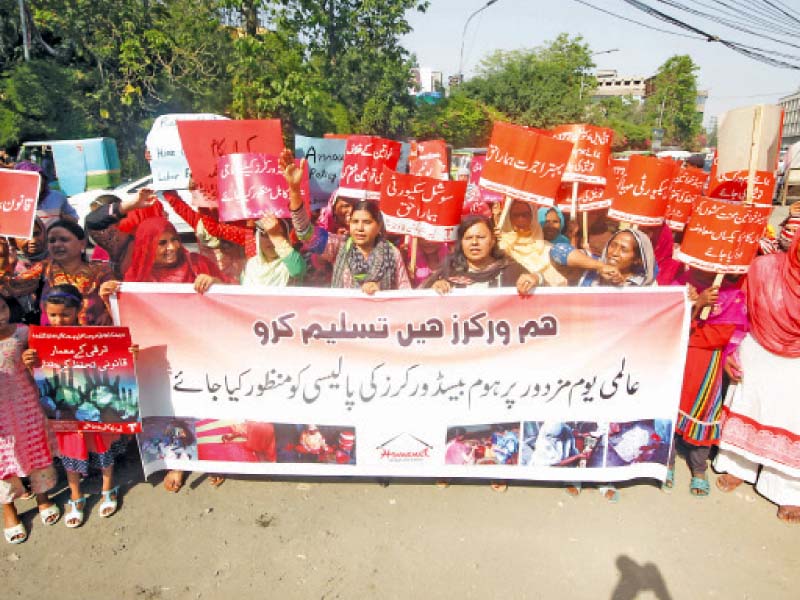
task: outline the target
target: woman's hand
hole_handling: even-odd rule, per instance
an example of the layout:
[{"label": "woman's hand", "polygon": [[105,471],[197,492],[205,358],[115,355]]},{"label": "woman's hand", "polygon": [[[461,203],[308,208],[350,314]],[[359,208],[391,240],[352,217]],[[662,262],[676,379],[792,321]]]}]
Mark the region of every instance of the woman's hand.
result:
[{"label": "woman's hand", "polygon": [[443,279],[439,279],[430,287],[439,294],[444,295],[448,294],[451,290],[452,286],[447,280]]},{"label": "woman's hand", "polygon": [[202,294],[209,290],[211,286],[215,283],[219,283],[221,281],[219,279],[207,274],[199,274],[196,278],[194,284],[194,290],[198,293]]},{"label": "woman's hand", "polygon": [[617,267],[609,265],[605,265],[597,271],[601,279],[615,285],[622,285],[624,282],[624,278],[620,272]]},{"label": "woman's hand", "polygon": [[362,284],[361,288],[364,293],[368,295],[374,295],[378,291],[380,291],[380,286],[377,282],[369,281]]},{"label": "woman's hand", "polygon": [[528,295],[536,286],[541,284],[542,278],[540,274],[523,273],[518,279],[516,284],[517,290],[520,295]]},{"label": "woman's hand", "polygon": [[712,306],[717,303],[719,296],[719,287],[712,286],[697,294],[697,297],[695,301],[695,307],[699,309],[708,306]]},{"label": "woman's hand", "polygon": [[732,383],[739,384],[742,380],[743,374],[738,356],[738,352],[733,352],[726,357],[724,367],[724,371],[729,377]]},{"label": "woman's hand", "polygon": [[267,234],[270,238],[277,237],[283,238],[283,231],[276,216],[270,212],[261,217],[257,223],[257,227]]},{"label": "woman's hand", "polygon": [[305,160],[304,158],[300,164],[296,164],[292,151],[289,149],[284,149],[279,158],[279,167],[284,175],[291,191],[295,191],[299,193],[303,175],[303,164]]},{"label": "woman's hand", "polygon": [[104,303],[108,304],[108,301],[111,295],[118,293],[121,286],[121,281],[111,280],[102,283],[98,291],[98,296],[102,299]]},{"label": "woman's hand", "polygon": [[28,369],[32,369],[39,365],[40,363],[37,349],[29,348],[22,352],[21,359],[23,363]]},{"label": "woman's hand", "polygon": [[148,188],[141,188],[138,192],[137,197],[131,200],[125,200],[120,203],[120,211],[122,215],[126,214],[133,210],[137,209],[146,208],[160,201],[154,192]]}]

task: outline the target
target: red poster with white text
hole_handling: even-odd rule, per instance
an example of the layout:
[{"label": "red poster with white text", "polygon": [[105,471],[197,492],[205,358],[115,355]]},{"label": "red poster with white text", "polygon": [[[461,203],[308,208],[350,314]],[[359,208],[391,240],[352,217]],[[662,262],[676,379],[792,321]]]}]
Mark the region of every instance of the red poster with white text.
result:
[{"label": "red poster with white text", "polygon": [[40,174],[33,172],[19,171],[7,169],[0,169],[0,236],[26,238],[32,237],[33,227],[36,214],[37,201],[40,183]]},{"label": "red poster with white text", "polygon": [[646,226],[660,226],[664,221],[672,181],[677,173],[680,166],[676,161],[646,156],[634,155],[629,159],[624,178],[617,184],[617,195],[613,199],[608,215],[611,219]]},{"label": "red poster with white text", "polygon": [[760,239],[768,222],[771,211],[771,206],[750,205],[709,198],[700,198],[693,211],[685,228],[680,249],[674,253],[675,258],[693,267],[710,272],[736,274],[745,273],[758,252]]},{"label": "red poster with white text", "polygon": [[[220,220],[224,222],[249,219],[258,219],[269,212],[280,218],[290,218],[289,201],[289,187],[279,165],[279,157],[252,153],[250,154],[231,154],[219,158],[218,180]],[[303,182],[301,188],[301,195],[306,205],[310,205],[310,190],[307,161],[294,160],[298,166],[303,165]]]},{"label": "red poster with white text", "polygon": [[553,138],[568,141],[574,144],[570,158],[562,178],[563,182],[577,182],[596,185],[606,185],[608,166],[611,150],[611,144],[613,137],[613,130],[585,124],[570,124],[556,127],[552,130]]},{"label": "red poster with white text", "polygon": [[[611,200],[606,191],[607,185],[599,185],[583,184],[578,187],[577,200],[577,208],[579,212],[583,212],[603,209],[608,208],[611,204]],[[572,199],[573,183],[562,183],[556,201],[558,208],[564,212],[571,213],[572,207]]]},{"label": "red poster with white text", "polygon": [[218,197],[217,182],[218,159],[228,154],[243,153],[262,153],[279,157],[284,148],[280,120],[275,119],[267,120],[220,120],[176,121],[183,149],[191,171],[191,177],[195,184],[213,197]]},{"label": "red poster with white text", "polygon": [[[746,200],[747,193],[749,172],[745,170],[724,173],[712,172],[708,193],[709,197],[733,201],[742,202]],[[754,178],[753,196],[752,200],[754,204],[771,205],[776,183],[774,173],[766,171],[755,171]]]},{"label": "red poster with white text", "polygon": [[34,372],[34,377],[40,392],[40,403],[54,431],[79,431],[133,433],[141,431],[139,415],[139,396],[130,333],[127,327],[71,327],[31,326],[29,332],[29,346],[37,351],[41,362]]},{"label": "red poster with white text", "polygon": [[384,167],[392,170],[396,169],[400,157],[402,145],[398,142],[373,136],[348,136],[340,179],[339,195],[344,197],[360,199],[379,199]]},{"label": "red poster with white text", "polygon": [[448,242],[456,239],[456,231],[461,219],[462,211],[467,185],[466,181],[443,181],[431,178],[397,173],[384,168],[380,205],[387,231],[415,236],[435,242]]},{"label": "red poster with white text", "polygon": [[683,231],[691,213],[693,205],[702,194],[709,176],[701,169],[684,164],[680,169],[672,184],[665,218],[668,226],[672,229],[678,231]]},{"label": "red poster with white text", "polygon": [[411,142],[408,166],[410,174],[420,176],[443,180],[449,180],[449,175],[447,146],[445,140],[432,140],[423,142]]},{"label": "red poster with white text", "polygon": [[482,187],[514,198],[546,206],[553,206],[556,198],[563,174],[572,152],[573,144],[541,134],[524,127],[503,122],[495,122],[483,172],[480,181]]}]

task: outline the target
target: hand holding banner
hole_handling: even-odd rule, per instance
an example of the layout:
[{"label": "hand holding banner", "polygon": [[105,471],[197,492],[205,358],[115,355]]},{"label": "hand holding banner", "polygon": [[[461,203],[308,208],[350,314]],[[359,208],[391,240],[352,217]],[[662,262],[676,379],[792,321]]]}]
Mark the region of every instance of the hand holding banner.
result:
[{"label": "hand holding banner", "polygon": [[311,209],[321,208],[326,204],[330,196],[338,189],[343,163],[346,144],[346,139],[315,138],[295,134],[295,157],[299,159],[305,158],[308,164],[311,199]]},{"label": "hand holding banner", "polygon": [[0,236],[27,238],[32,238],[33,227],[36,212],[40,183],[40,175],[35,172],[0,169],[0,232]]},{"label": "hand holding banner", "polygon": [[38,352],[42,367],[35,368],[34,377],[40,391],[40,402],[55,431],[84,431],[134,433],[141,431],[139,420],[139,395],[128,327],[49,327],[31,326],[29,332],[29,345]]},{"label": "hand holding banner", "polygon": [[701,169],[684,164],[680,169],[672,184],[665,218],[668,226],[672,229],[678,231],[683,231],[696,199],[703,194],[703,190],[708,179],[708,175]]},{"label": "hand holding banner", "polygon": [[[218,170],[219,212],[221,222],[260,218],[269,212],[280,218],[290,218],[289,201],[289,187],[279,165],[279,157],[262,154],[248,153],[250,154],[230,154],[219,158]],[[304,178],[300,193],[306,205],[310,203],[310,194],[307,162],[295,160],[296,164],[302,165]]]},{"label": "hand holding banner", "polygon": [[467,185],[467,181],[443,181],[432,178],[397,173],[384,168],[381,190],[380,205],[387,231],[415,236],[435,242],[448,242],[456,239],[456,231],[461,219],[462,209]]},{"label": "hand holding banner", "polygon": [[191,170],[194,183],[213,197],[217,197],[217,179],[218,159],[228,154],[241,153],[262,153],[279,157],[283,149],[283,143],[280,120],[271,118],[270,120],[178,121],[177,125],[184,151]]},{"label": "hand holding banner", "polygon": [[361,199],[380,199],[380,194],[384,167],[393,170],[397,167],[401,152],[401,143],[373,136],[348,136],[340,182],[339,195],[346,197]]},{"label": "hand holding banner", "polygon": [[412,142],[409,157],[409,173],[412,175],[428,177],[441,180],[449,180],[449,175],[447,146],[445,140],[431,140],[423,142]]},{"label": "hand holding banner", "polygon": [[608,215],[611,219],[646,226],[660,226],[664,221],[672,181],[679,168],[679,163],[670,159],[660,159],[648,156],[634,155],[629,159],[624,179],[617,184],[617,195],[613,199]]},{"label": "hand holding banner", "polygon": [[562,178],[563,182],[577,182],[598,185],[605,185],[607,178],[608,162],[610,158],[611,144],[613,137],[613,130],[584,124],[571,124],[555,127],[552,131],[552,135],[556,139],[572,142],[574,146]]},{"label": "hand holding banner", "polygon": [[493,191],[518,199],[547,206],[553,206],[561,181],[562,175],[572,152],[573,144],[543,135],[524,127],[502,122],[495,122],[483,172],[480,181],[481,186]]},{"label": "hand holding banner", "polygon": [[[580,185],[577,196],[577,209],[580,213],[608,208],[611,204],[611,197],[606,192],[607,186],[603,185]],[[562,183],[559,190],[556,200],[557,205],[562,212],[571,213],[572,209],[572,199],[573,183]]]},{"label": "hand holding banner", "polygon": [[771,206],[753,206],[708,198],[700,198],[693,211],[686,226],[680,249],[675,252],[675,258],[693,267],[706,271],[720,273],[741,274],[747,271],[759,248],[759,241],[762,236],[771,212]]}]

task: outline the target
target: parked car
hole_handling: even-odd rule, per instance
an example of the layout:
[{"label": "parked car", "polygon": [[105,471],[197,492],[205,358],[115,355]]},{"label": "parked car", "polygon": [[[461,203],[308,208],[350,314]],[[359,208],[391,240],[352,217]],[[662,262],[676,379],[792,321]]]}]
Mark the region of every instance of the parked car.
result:
[{"label": "parked car", "polygon": [[[91,211],[91,203],[98,197],[105,194],[113,194],[123,200],[135,198],[140,189],[152,186],[153,181],[152,174],[136,180],[128,182],[111,189],[90,190],[69,197],[69,201],[78,213],[79,221],[83,226],[87,214]],[[177,215],[167,203],[161,201],[169,220],[176,228],[179,234],[184,235],[195,234],[192,229],[181,217]],[[188,203],[190,200],[189,191],[177,191]]]}]

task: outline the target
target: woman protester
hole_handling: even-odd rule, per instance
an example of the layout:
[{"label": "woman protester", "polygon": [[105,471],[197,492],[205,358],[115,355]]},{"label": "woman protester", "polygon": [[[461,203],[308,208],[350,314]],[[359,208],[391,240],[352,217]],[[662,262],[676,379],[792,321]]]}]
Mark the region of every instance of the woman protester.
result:
[{"label": "woman protester", "polygon": [[777,513],[779,520],[800,525],[800,413],[797,409],[797,382],[800,378],[800,235],[795,234],[789,250],[756,258],[749,269],[745,286],[749,330],[738,349],[738,359],[733,355],[728,365],[733,380],[738,382],[740,388],[725,411],[726,415],[721,434],[720,451],[714,463],[715,470],[725,473],[717,479],[716,486],[724,492],[730,492],[746,481],[754,484],[758,492],[779,506]]},{"label": "woman protester", "polygon": [[558,207],[548,207],[538,208],[537,213],[537,219],[542,229],[544,239],[553,244],[567,244],[571,241],[564,233],[566,226],[566,220],[562,211]]},{"label": "woman protester", "polygon": [[349,220],[349,236],[329,232],[320,226],[312,227],[300,194],[300,188],[303,172],[295,163],[291,151],[286,150],[281,156],[280,163],[290,189],[290,207],[293,225],[298,237],[308,250],[333,264],[332,288],[359,288],[370,296],[380,290],[410,289],[411,285],[402,256],[398,249],[385,239],[382,215],[376,203],[371,201],[358,201],[353,208]]}]

